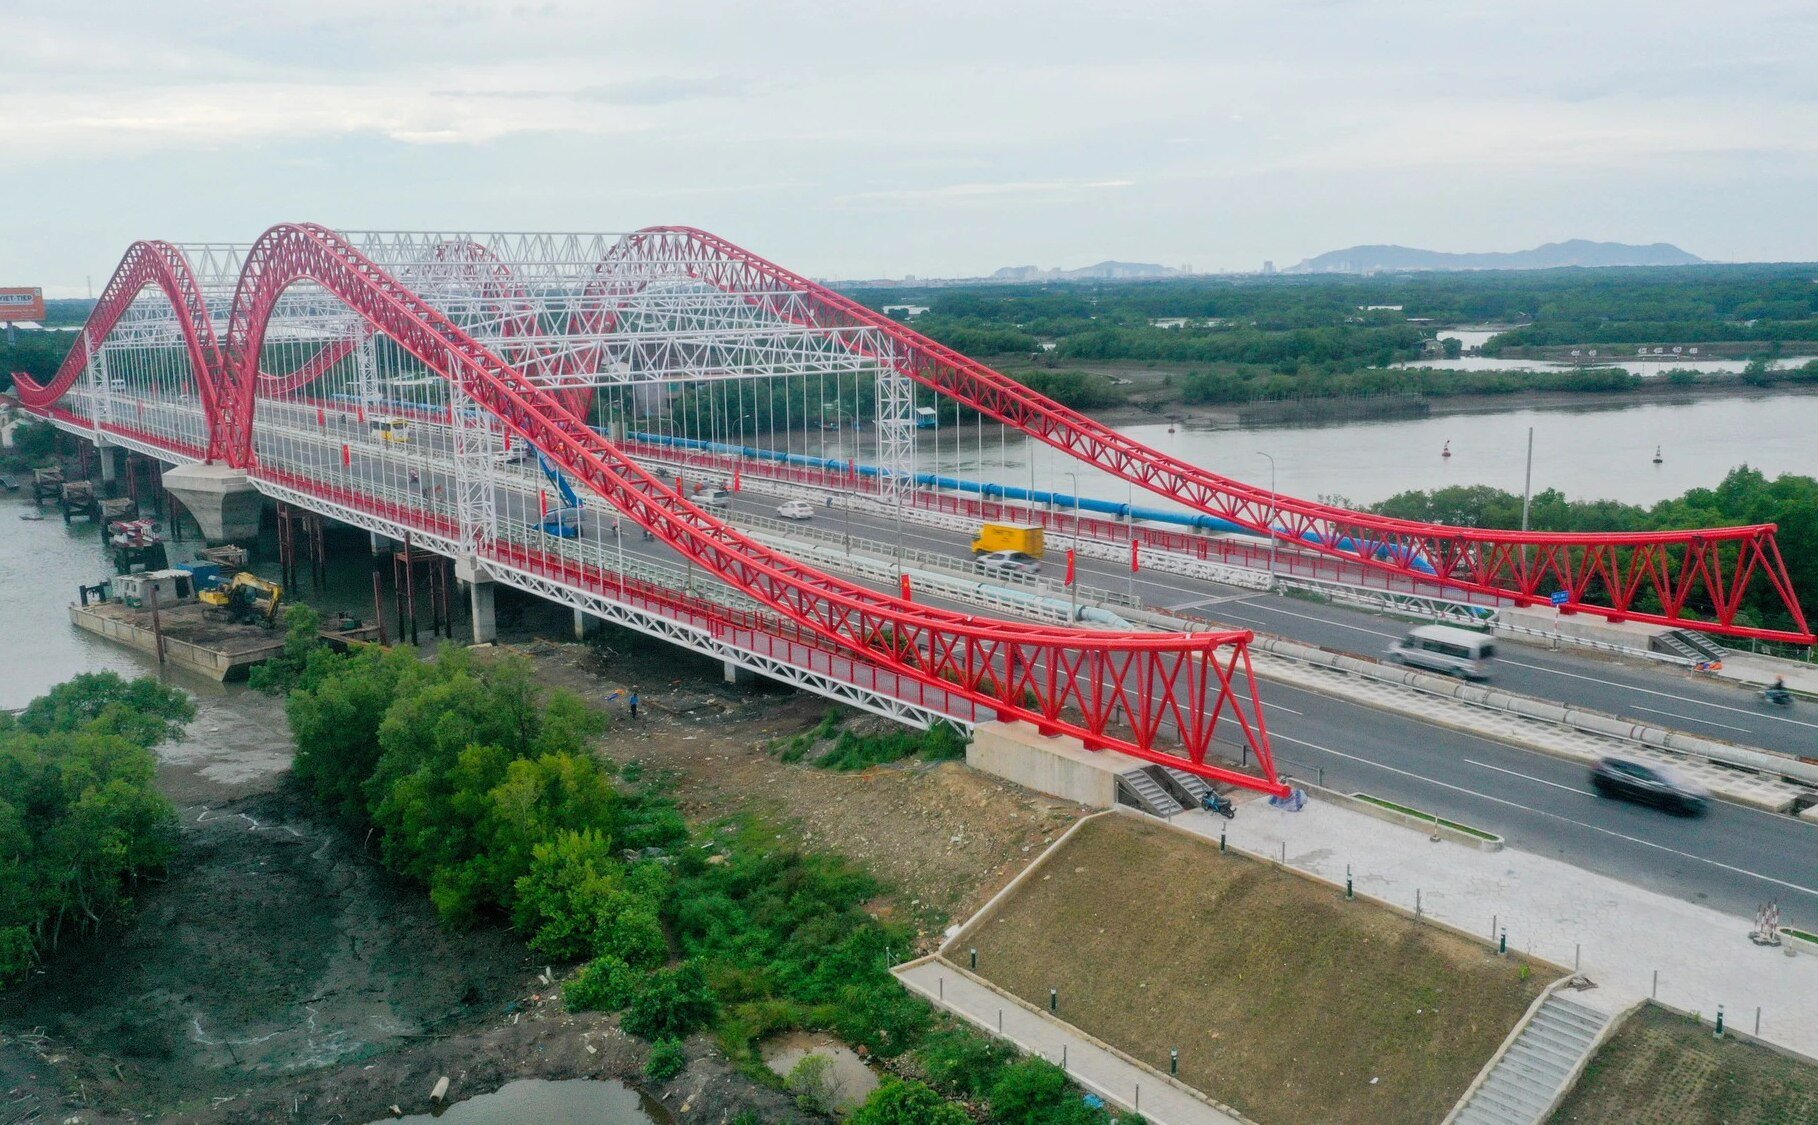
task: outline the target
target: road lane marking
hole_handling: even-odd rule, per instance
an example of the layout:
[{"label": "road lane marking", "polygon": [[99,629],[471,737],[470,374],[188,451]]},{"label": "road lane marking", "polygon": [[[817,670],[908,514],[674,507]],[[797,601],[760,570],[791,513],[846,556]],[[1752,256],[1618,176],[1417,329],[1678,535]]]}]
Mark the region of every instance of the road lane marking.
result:
[{"label": "road lane marking", "polygon": [[1511,665],[1600,684],[1625,690],[1638,692],[1676,701],[1728,711],[1758,719],[1765,719],[1783,722],[1818,730],[1818,724],[1806,722],[1744,708],[1690,698],[1685,696],[1607,680],[1504,658],[1503,662]]},{"label": "road lane marking", "polygon": [[1714,721],[1638,705],[1634,705],[1635,710],[1715,727],[1747,733],[1752,733],[1751,729],[1718,722]]},{"label": "road lane marking", "polygon": [[[1272,731],[1272,739],[1284,741],[1377,768],[1416,780],[1576,826],[1642,846],[1655,849],[1690,861],[1703,864],[1786,888],[1818,899],[1818,889],[1801,885],[1588,823],[1428,777]],[[1593,795],[1577,791],[1588,798]]]},{"label": "road lane marking", "polygon": [[1583,794],[1584,790],[1577,787],[1555,782],[1501,767],[1470,759],[1460,759],[1468,764],[1476,765],[1480,767],[1571,792]]},{"label": "road lane marking", "polygon": [[1400,638],[1400,633],[1387,633],[1357,625],[1322,617],[1298,613],[1285,609],[1245,600],[1244,604],[1262,612],[1273,613],[1330,626],[1364,633],[1392,640]]}]

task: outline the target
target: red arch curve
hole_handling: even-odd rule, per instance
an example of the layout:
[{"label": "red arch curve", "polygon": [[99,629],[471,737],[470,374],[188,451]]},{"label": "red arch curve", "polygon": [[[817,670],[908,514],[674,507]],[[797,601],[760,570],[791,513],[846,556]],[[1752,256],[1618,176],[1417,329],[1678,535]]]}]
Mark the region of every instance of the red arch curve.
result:
[{"label": "red arch curve", "polygon": [[[781,317],[824,327],[865,327],[885,336],[892,354],[874,357],[938,392],[957,399],[1060,450],[1188,507],[1306,549],[1411,579],[1504,598],[1521,605],[1545,603],[1553,590],[1564,590],[1572,607],[1611,618],[1693,627],[1723,634],[1808,644],[1814,641],[1775,541],[1776,525],[1629,533],[1557,533],[1461,528],[1384,517],[1271,493],[1160,453],[842,295],[704,231],[687,227],[650,227],[621,242],[626,260],[679,264],[688,274],[726,291],[752,294]],[[1758,575],[1770,585],[1797,628],[1792,631],[1755,628],[1736,621],[1750,583]],[[1685,616],[1686,609],[1708,601],[1715,623]],[[1646,593],[1657,598],[1664,612],[1646,612],[1635,608]]]},{"label": "red arch curve", "polygon": [[[1171,724],[1195,772],[1273,794],[1286,792],[1275,771],[1259,705],[1246,712],[1234,680],[1240,673],[1250,685],[1246,631],[1195,634],[1115,633],[995,621],[906,602],[819,572],[730,528],[668,487],[582,422],[552,393],[503,361],[331,230],[288,224],[268,230],[249,251],[228,326],[225,367],[250,403],[266,329],[283,291],[297,281],[313,281],[539,449],[564,471],[702,567],[795,624],[904,676],[1105,749],[1178,766],[1182,758],[1155,748],[1160,734]],[[1205,763],[1205,756],[1227,705],[1265,773],[1261,779]],[[1120,715],[1129,717],[1134,742],[1111,730]],[[250,410],[242,439],[250,447]]]},{"label": "red arch curve", "polygon": [[173,307],[197,383],[209,434],[207,460],[231,459],[222,442],[227,434],[218,423],[225,402],[233,398],[233,389],[223,385],[221,351],[210,316],[186,256],[176,247],[164,241],[142,241],[133,243],[105,287],[81,333],[51,382],[40,385],[24,374],[15,375],[15,393],[28,408],[48,409],[69,390],[88,366],[90,340],[104,340],[143,290],[154,285],[161,290]]}]

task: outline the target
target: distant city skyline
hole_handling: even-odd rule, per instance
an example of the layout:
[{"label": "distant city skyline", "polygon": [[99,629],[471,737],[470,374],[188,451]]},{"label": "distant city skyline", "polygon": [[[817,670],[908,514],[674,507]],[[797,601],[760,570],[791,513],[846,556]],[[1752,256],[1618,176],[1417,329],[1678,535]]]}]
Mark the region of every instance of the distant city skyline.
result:
[{"label": "distant city skyline", "polygon": [[624,230],[662,222],[706,227],[802,273],[829,278],[982,276],[1014,264],[1071,268],[1107,259],[1248,272],[1357,244],[1389,243],[1450,252],[1514,251],[1569,238],[1677,245],[1713,261],[1818,260],[1818,229],[1801,220],[1818,185],[1818,105],[1804,52],[1818,37],[1818,8],[1792,2],[1539,4],[1291,2],[1266,6],[1191,2],[862,5],[701,3],[685,14],[656,3],[321,3],[235,7],[193,0],[73,2],[8,9],[0,201],[0,284],[42,285],[50,296],[80,296],[101,283],[133,238],[246,241],[276,221],[309,220],[345,228]]}]

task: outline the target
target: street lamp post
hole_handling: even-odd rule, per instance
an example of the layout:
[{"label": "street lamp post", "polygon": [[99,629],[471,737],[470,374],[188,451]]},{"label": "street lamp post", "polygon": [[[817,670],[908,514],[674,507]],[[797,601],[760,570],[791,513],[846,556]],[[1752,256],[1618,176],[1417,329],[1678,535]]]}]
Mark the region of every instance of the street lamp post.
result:
[{"label": "street lamp post", "polygon": [[1070,481],[1070,488],[1073,501],[1072,545],[1069,549],[1069,568],[1067,584],[1070,592],[1070,622],[1076,622],[1078,618],[1078,605],[1077,582],[1072,563],[1076,556],[1076,551],[1079,540],[1078,525],[1080,514],[1080,500],[1077,472],[1069,471],[1064,474]]},{"label": "street lamp post", "polygon": [[1270,485],[1271,505],[1268,518],[1269,552],[1268,567],[1271,591],[1274,589],[1276,578],[1277,546],[1277,538],[1275,525],[1278,507],[1278,496],[1276,488],[1276,465],[1275,458],[1267,452],[1258,450],[1258,455],[1265,457],[1270,464]]}]

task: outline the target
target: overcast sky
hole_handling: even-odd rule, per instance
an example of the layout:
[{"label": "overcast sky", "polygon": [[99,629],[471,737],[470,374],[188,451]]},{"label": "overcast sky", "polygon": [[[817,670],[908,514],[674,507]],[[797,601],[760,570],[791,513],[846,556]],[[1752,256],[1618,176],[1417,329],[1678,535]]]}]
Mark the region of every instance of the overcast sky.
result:
[{"label": "overcast sky", "polygon": [[662,222],[703,226],[798,271],[822,277],[966,276],[1014,264],[1077,266],[1106,258],[1252,270],[1360,242],[1391,242],[1451,251],[1511,250],[1571,237],[1675,244],[1713,260],[1818,260],[1817,3],[1800,2],[1375,0],[1358,2],[1104,0],[678,3],[296,0],[292,2],[0,0],[0,284],[41,284],[58,296],[101,285],[133,238],[248,240],[275,221],[306,220],[359,229],[620,231]]}]

